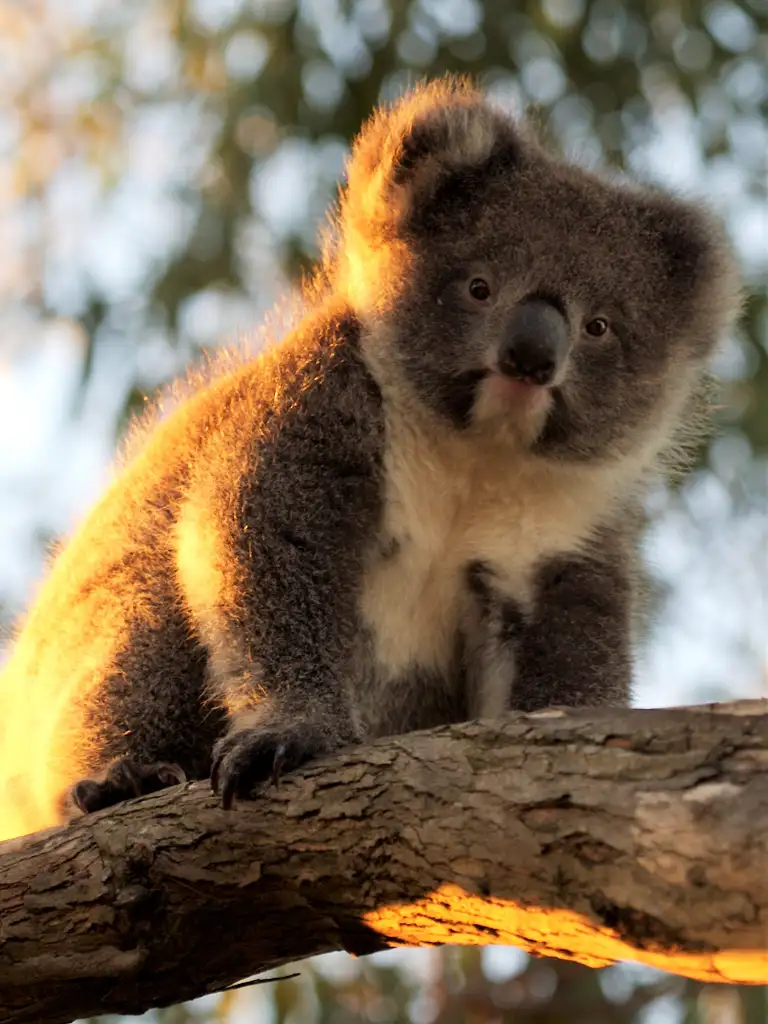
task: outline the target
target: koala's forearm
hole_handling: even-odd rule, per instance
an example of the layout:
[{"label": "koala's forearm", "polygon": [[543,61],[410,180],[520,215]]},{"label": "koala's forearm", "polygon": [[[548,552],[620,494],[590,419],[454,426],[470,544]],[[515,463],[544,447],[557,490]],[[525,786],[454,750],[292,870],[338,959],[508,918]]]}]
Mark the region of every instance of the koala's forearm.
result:
[{"label": "koala's forearm", "polygon": [[[381,403],[355,350],[357,325],[351,320],[338,323],[341,341],[322,367],[326,403],[314,409],[310,397],[285,415],[274,417],[259,430],[258,445],[237,418],[222,426],[202,454],[180,513],[177,535],[179,577],[197,629],[210,654],[211,685],[233,715],[281,707],[287,716],[306,711],[315,694],[321,702],[329,700],[329,688],[339,686],[359,622],[355,601],[364,561],[378,525],[381,506]],[[231,461],[248,468],[231,473]],[[199,571],[201,557],[210,571]]]},{"label": "koala's forearm", "polygon": [[[381,398],[357,352],[358,323],[343,315],[328,325],[335,335],[323,356],[303,366],[287,409],[261,423],[256,439],[236,416],[220,426],[204,449],[182,506],[177,531],[177,555],[184,598],[209,657],[209,694],[227,709],[230,729],[214,750],[212,779],[228,805],[234,795],[247,795],[255,781],[361,737],[349,656],[362,629],[357,602],[360,580],[378,528],[382,499],[381,472],[382,421]],[[322,402],[314,390],[322,379]],[[232,474],[232,461],[241,469]]]},{"label": "koala's forearm", "polygon": [[625,560],[606,561],[582,557],[556,559],[540,573],[537,601],[530,615],[518,622],[515,639],[516,671],[511,703],[515,709],[531,711],[555,705],[583,706],[624,705],[630,703],[632,672],[631,618],[632,585]]}]

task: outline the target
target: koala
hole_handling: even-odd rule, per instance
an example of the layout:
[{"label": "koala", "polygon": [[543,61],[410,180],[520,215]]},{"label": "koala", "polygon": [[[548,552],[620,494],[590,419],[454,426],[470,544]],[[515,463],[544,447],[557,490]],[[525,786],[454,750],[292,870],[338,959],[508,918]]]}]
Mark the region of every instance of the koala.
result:
[{"label": "koala", "polygon": [[88,813],[187,779],[210,779],[224,807],[311,759],[372,738],[469,719],[560,705],[623,705],[630,700],[635,565],[644,490],[689,429],[708,357],[739,311],[739,276],[722,228],[703,209],[662,192],[597,176],[546,151],[529,128],[495,107],[467,80],[445,79],[422,85],[370,118],[354,144],[333,225],[301,322],[279,343],[190,389],[169,415],[154,424],[70,542],[61,550],[15,642],[1,685],[6,834],[48,825],[73,810]]}]

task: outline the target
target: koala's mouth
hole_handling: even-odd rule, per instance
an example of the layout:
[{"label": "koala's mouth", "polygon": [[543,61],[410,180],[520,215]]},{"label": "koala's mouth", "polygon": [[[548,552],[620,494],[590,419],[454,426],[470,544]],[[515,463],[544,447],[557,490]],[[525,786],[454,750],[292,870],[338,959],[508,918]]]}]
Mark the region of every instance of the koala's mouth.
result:
[{"label": "koala's mouth", "polygon": [[555,388],[540,385],[492,370],[485,373],[477,386],[477,401],[483,400],[497,411],[508,414],[525,416],[538,415],[548,411],[553,402]]},{"label": "koala's mouth", "polygon": [[543,402],[549,402],[553,389],[523,380],[492,372],[488,374],[486,388],[499,397],[500,400],[508,402],[511,408],[525,409]]},{"label": "koala's mouth", "polygon": [[549,415],[562,400],[559,387],[543,386],[506,375],[495,369],[483,368],[465,371],[454,376],[443,395],[443,406],[457,425],[467,426],[471,423],[496,422],[517,423],[531,442],[543,431]]}]

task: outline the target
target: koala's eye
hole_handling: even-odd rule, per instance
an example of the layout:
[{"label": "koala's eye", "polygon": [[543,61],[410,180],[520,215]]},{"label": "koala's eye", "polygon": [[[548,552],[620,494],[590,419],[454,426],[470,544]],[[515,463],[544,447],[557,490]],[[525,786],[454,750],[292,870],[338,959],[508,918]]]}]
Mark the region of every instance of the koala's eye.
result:
[{"label": "koala's eye", "polygon": [[476,301],[481,302],[485,302],[489,300],[491,296],[491,288],[487,281],[481,278],[473,278],[469,284],[469,295]]},{"label": "koala's eye", "polygon": [[609,329],[609,323],[605,318],[599,317],[591,320],[585,326],[586,333],[592,337],[601,337],[606,334]]}]

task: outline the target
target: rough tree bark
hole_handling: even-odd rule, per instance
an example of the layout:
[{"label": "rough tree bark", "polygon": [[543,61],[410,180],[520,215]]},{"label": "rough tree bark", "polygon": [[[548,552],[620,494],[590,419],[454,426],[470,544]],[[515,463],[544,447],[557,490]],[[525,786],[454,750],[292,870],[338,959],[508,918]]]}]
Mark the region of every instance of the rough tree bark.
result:
[{"label": "rough tree bark", "polygon": [[348,750],[282,780],[279,787],[224,813],[203,783],[171,790],[38,835],[0,844],[0,1022],[62,1022],[96,1013],[137,1011],[198,996],[270,967],[341,947],[361,954],[394,944],[509,944],[598,966],[626,957],[713,982],[768,983],[768,700],[682,709],[646,711],[556,711],[438,729]]}]

